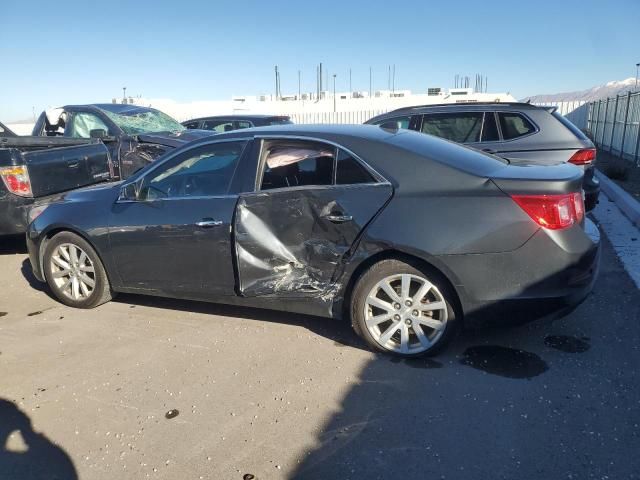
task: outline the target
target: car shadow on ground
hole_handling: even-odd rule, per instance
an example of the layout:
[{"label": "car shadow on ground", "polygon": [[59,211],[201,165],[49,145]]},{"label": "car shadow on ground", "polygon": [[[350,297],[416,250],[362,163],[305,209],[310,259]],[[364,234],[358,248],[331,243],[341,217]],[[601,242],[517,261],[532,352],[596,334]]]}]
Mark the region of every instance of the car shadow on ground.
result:
[{"label": "car shadow on ground", "polygon": [[73,480],[78,478],[74,464],[68,454],[59,446],[50,441],[45,435],[34,431],[29,417],[11,401],[0,398],[0,478],[7,480],[33,480],[48,479]]}]

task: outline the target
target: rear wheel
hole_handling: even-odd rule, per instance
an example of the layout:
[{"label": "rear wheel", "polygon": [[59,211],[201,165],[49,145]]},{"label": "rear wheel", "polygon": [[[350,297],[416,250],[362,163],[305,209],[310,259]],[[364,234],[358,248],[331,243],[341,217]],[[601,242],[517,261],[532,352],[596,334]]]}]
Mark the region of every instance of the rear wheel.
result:
[{"label": "rear wheel", "polygon": [[373,348],[391,354],[408,357],[434,354],[452,340],[459,329],[459,322],[452,307],[453,297],[445,282],[437,274],[425,272],[399,260],[389,259],[375,264],[367,270],[359,280],[353,292],[351,306],[352,323],[356,332]]},{"label": "rear wheel", "polygon": [[89,243],[79,236],[70,232],[63,232],[56,235],[47,243],[44,253],[43,263],[46,280],[51,290],[58,300],[67,305],[78,308],[93,308],[110,300],[112,296],[110,285],[104,268],[98,256]]}]

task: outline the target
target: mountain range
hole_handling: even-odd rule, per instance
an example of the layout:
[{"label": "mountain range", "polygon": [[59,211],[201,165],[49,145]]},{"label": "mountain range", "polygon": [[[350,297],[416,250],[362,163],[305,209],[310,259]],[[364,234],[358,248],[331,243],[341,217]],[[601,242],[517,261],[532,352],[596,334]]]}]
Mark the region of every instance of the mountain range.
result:
[{"label": "mountain range", "polygon": [[636,79],[632,77],[621,81],[613,81],[589,89],[578,91],[549,94],[543,94],[526,97],[522,100],[523,102],[540,103],[567,101],[591,101],[614,96],[621,94],[625,94],[630,91],[636,91]]}]

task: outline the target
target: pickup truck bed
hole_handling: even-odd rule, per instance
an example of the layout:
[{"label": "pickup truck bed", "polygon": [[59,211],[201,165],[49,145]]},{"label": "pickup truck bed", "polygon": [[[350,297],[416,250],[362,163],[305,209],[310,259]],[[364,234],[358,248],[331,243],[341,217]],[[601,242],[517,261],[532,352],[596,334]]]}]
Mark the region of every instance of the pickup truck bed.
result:
[{"label": "pickup truck bed", "polygon": [[17,137],[0,137],[0,235],[24,233],[27,223],[27,211],[35,201],[73,189],[113,179],[114,171],[108,148],[99,140],[56,137],[40,137],[17,136]]}]

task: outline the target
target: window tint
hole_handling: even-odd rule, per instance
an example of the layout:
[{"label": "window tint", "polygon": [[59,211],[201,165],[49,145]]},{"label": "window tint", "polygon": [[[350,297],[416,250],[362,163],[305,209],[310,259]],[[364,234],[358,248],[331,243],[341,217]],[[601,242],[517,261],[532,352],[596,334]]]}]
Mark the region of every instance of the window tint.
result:
[{"label": "window tint", "polygon": [[378,121],[373,124],[383,126],[386,128],[409,129],[411,118],[410,116],[402,116],[398,117],[383,119]]},{"label": "window tint", "polygon": [[188,129],[198,129],[199,123],[200,122],[188,122],[190,123],[185,123],[184,126]]},{"label": "window tint", "polygon": [[78,112],[73,114],[71,117],[71,121],[65,130],[65,136],[76,138],[90,138],[90,131],[96,129],[101,129],[108,133],[110,132],[106,124],[95,114]]},{"label": "window tint", "polygon": [[485,112],[484,117],[484,121],[481,141],[484,142],[499,141],[499,136],[494,112]]},{"label": "window tint", "polygon": [[223,195],[228,193],[231,180],[244,146],[243,142],[224,142],[195,148],[190,151],[186,152],[167,164],[152,172],[144,182],[141,197],[148,200],[163,198],[171,198],[205,196]]},{"label": "window tint", "polygon": [[429,114],[423,116],[422,132],[460,143],[479,142],[483,115],[481,112],[462,112],[460,113]]},{"label": "window tint", "polygon": [[503,139],[507,140],[526,135],[535,131],[534,126],[523,116],[517,113],[498,113]]},{"label": "window tint", "polygon": [[236,129],[240,129],[251,128],[252,126],[252,124],[250,122],[246,121],[237,121],[236,124]]},{"label": "window tint", "polygon": [[206,130],[211,130],[220,133],[226,132],[234,130],[233,121],[217,120],[212,120],[208,121],[205,121],[203,127]]},{"label": "window tint", "polygon": [[337,161],[336,180],[336,184],[352,184],[369,183],[376,182],[374,178],[362,164],[345,151],[339,150]]},{"label": "window tint", "polygon": [[293,123],[289,118],[285,117],[279,117],[281,118],[276,118],[268,120],[265,125],[278,125],[293,124]]},{"label": "window tint", "polygon": [[291,142],[283,143],[271,142],[265,147],[266,154],[264,172],[261,186],[262,190],[277,188],[317,185],[333,185],[333,175],[335,148],[312,142]]}]

